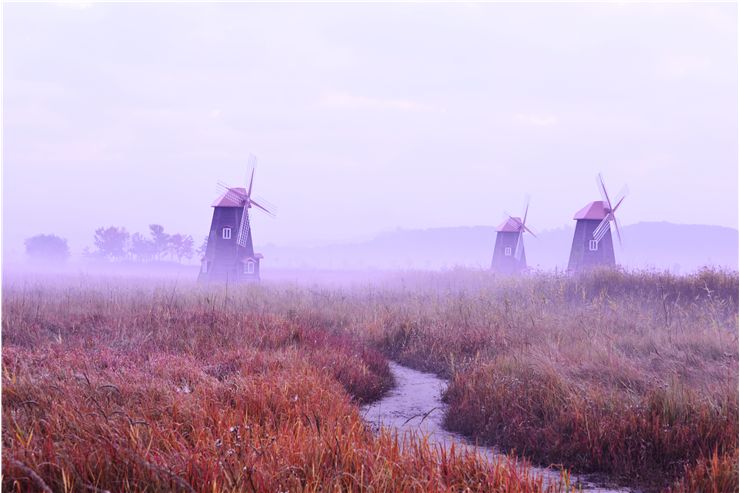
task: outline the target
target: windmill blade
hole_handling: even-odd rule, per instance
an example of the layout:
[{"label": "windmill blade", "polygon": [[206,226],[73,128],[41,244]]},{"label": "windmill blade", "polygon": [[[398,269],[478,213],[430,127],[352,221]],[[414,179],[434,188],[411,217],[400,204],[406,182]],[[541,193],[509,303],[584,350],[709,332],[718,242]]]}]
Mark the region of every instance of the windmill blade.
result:
[{"label": "windmill blade", "polygon": [[255,169],[256,168],[257,158],[256,156],[250,153],[248,159],[248,169],[251,168],[251,173],[247,189],[247,197],[251,197],[252,188]]},{"label": "windmill blade", "polygon": [[248,206],[243,207],[243,213],[241,218],[239,230],[237,238],[237,244],[243,247],[247,247],[247,242],[250,226],[248,212]]},{"label": "windmill blade", "polygon": [[272,217],[276,216],[268,209],[253,200],[249,200],[249,203],[259,208],[265,212]]},{"label": "windmill blade", "polygon": [[521,222],[523,227],[526,224],[529,206],[529,197],[527,197],[526,200],[525,206],[524,213],[522,217],[523,218]]},{"label": "windmill blade", "polygon": [[233,190],[233,187],[232,187],[225,183],[220,181],[217,182],[217,187],[222,190],[226,192],[229,192]]},{"label": "windmill blade", "polygon": [[243,205],[246,198],[237,192],[235,192],[232,190],[227,190],[224,195],[227,198],[231,200],[240,205]]},{"label": "windmill blade", "polygon": [[219,182],[217,186],[224,194],[229,196],[230,198],[234,199],[238,198],[239,201],[243,201],[245,197],[238,192],[234,189],[223,183]]},{"label": "windmill blade", "polygon": [[225,193],[228,197],[236,202],[243,202],[248,199],[249,206],[254,205],[262,210],[272,217],[276,216],[271,210],[252,199],[250,199],[239,192],[237,192],[232,188],[222,182],[218,182],[218,187],[225,191]]},{"label": "windmill blade", "polygon": [[251,195],[253,183],[255,168],[253,167],[251,171],[251,173],[249,182],[247,190],[247,197],[248,199]]},{"label": "windmill blade", "polygon": [[624,186],[620,191],[618,195],[617,194],[616,204],[614,207],[612,212],[616,212],[620,205],[626,197],[629,192],[628,186]]},{"label": "windmill blade", "polygon": [[528,232],[534,237],[536,238],[537,237],[535,233],[529,228],[526,225],[522,224],[523,229]]},{"label": "windmill blade", "polygon": [[523,226],[522,220],[518,218],[513,216],[507,212],[505,210],[505,217],[510,220],[514,221],[517,225],[520,231],[522,231],[521,230]]},{"label": "windmill blade", "polygon": [[531,229],[527,227],[521,219],[514,217],[509,215],[508,217],[512,220],[516,222],[519,228],[520,233],[524,231],[526,231],[530,233],[533,237],[536,237],[536,235]]},{"label": "windmill blade", "polygon": [[595,229],[593,233],[593,237],[597,242],[601,241],[608,231],[609,231],[610,225],[608,220],[605,221],[607,222],[602,222],[597,229]]},{"label": "windmill blade", "polygon": [[246,185],[245,190],[247,191],[247,195],[251,196],[254,175],[256,167],[257,157],[250,153],[247,160],[247,174],[245,178]]},{"label": "windmill blade", "polygon": [[612,216],[614,220],[615,229],[617,234],[617,237],[621,248],[622,244],[621,229],[620,223],[616,216]]},{"label": "windmill blade", "polygon": [[231,187],[219,181],[216,185],[224,191],[226,196],[232,200],[238,203],[244,202],[246,197]]},{"label": "windmill blade", "polygon": [[503,223],[506,224],[509,220],[516,221],[516,219],[506,210],[504,210],[503,217],[505,222]]},{"label": "windmill blade", "polygon": [[520,219],[507,214],[508,218],[509,218],[517,223],[521,232],[526,231],[530,233],[533,237],[536,237],[536,235],[530,228],[526,226],[524,222]]},{"label": "windmill blade", "polygon": [[597,176],[597,183],[598,187],[603,199],[607,202],[610,212],[612,209],[611,201],[608,195],[601,173],[600,172]]},{"label": "windmill blade", "polygon": [[609,229],[610,225],[610,214],[608,214],[593,231],[593,237],[597,242],[601,240]]},{"label": "windmill blade", "polygon": [[280,213],[279,212],[279,208],[273,203],[269,201],[263,197],[259,195],[255,194],[254,198],[255,199],[251,201],[257,200],[262,205],[268,209],[274,214]]},{"label": "windmill blade", "polygon": [[518,237],[517,242],[515,249],[515,253],[514,256],[517,261],[521,259],[523,248],[523,234],[520,230]]},{"label": "windmill blade", "polygon": [[612,213],[616,212],[616,211],[619,207],[623,201],[625,197],[622,197],[616,204],[612,212]]}]

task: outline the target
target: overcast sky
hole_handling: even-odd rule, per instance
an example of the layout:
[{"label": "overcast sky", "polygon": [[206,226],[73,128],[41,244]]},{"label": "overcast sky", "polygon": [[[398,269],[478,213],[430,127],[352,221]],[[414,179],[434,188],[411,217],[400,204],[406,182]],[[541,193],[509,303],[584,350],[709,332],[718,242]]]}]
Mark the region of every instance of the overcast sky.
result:
[{"label": "overcast sky", "polygon": [[67,237],[74,251],[91,244],[95,227],[114,224],[139,232],[153,222],[200,239],[208,233],[218,180],[240,186],[245,180],[248,154],[258,155],[254,192],[278,207],[275,220],[253,213],[255,242],[287,245],[359,239],[390,229],[499,224],[505,209],[518,214],[526,195],[531,195],[530,224],[536,232],[571,224],[574,212],[599,196],[593,177],[601,170],[613,195],[626,183],[631,191],[620,211],[623,224],[659,220],[738,227],[737,11],[735,5],[603,5],[563,4],[406,5],[128,4],[4,4],[3,227],[5,248],[21,250],[23,237],[50,232]]}]

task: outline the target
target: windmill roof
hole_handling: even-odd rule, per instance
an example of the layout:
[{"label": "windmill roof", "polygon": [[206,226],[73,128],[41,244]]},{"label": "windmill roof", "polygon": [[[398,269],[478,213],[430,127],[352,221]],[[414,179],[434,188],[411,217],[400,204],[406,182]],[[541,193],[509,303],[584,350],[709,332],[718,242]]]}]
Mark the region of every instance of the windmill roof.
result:
[{"label": "windmill roof", "polygon": [[241,197],[246,197],[246,189],[243,187],[231,187],[229,190],[234,193],[225,192],[217,199],[213,202],[212,207],[243,207],[243,203],[234,196],[237,194]]},{"label": "windmill roof", "polygon": [[607,204],[603,201],[595,201],[588,204],[577,212],[575,214],[573,219],[578,220],[602,220],[607,216],[608,210]]},{"label": "windmill roof", "polygon": [[499,226],[498,225],[497,232],[519,232],[521,229],[521,218],[517,217],[510,217]]}]

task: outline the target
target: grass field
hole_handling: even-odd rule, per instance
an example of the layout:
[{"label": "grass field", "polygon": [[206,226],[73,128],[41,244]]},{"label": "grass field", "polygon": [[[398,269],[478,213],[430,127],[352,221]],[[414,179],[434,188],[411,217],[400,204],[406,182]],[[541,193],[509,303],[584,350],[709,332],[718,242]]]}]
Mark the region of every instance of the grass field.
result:
[{"label": "grass field", "polygon": [[239,287],[202,287],[183,283],[84,278],[50,282],[6,281],[3,292],[3,488],[9,491],[165,491],[385,491],[523,491],[566,490],[568,485],[547,485],[527,475],[526,466],[505,462],[493,466],[467,454],[430,447],[422,437],[374,436],[362,422],[357,405],[377,399],[393,385],[387,359],[449,378],[447,426],[484,443],[493,444],[542,464],[559,463],[575,471],[597,472],[649,490],[736,491],[738,486],[738,274],[710,271],[682,277],[653,273],[598,272],[579,278],[543,274],[519,279],[496,279],[486,272],[456,271],[441,273],[409,273],[363,286],[302,286],[276,283]]}]

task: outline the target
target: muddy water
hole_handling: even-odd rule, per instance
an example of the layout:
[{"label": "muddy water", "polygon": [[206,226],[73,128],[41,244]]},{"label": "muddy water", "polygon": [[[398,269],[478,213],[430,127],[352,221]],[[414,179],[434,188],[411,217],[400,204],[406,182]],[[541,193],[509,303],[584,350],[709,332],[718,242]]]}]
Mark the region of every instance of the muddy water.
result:
[{"label": "muddy water", "polygon": [[[396,387],[384,398],[370,405],[363,407],[362,411],[366,421],[376,430],[381,426],[396,429],[400,433],[411,431],[420,432],[427,435],[430,442],[448,446],[455,444],[456,448],[463,446],[476,451],[482,456],[494,460],[501,457],[500,452],[494,448],[477,446],[469,442],[465,437],[445,430],[442,425],[446,406],[441,400],[441,394],[448,383],[432,374],[420,372],[391,362],[390,367],[396,381]],[[571,482],[592,493],[630,492],[635,490],[598,486],[592,478],[578,476],[571,476]],[[545,482],[558,482],[560,478],[559,471],[546,468],[532,468],[535,474],[542,474]]]}]

